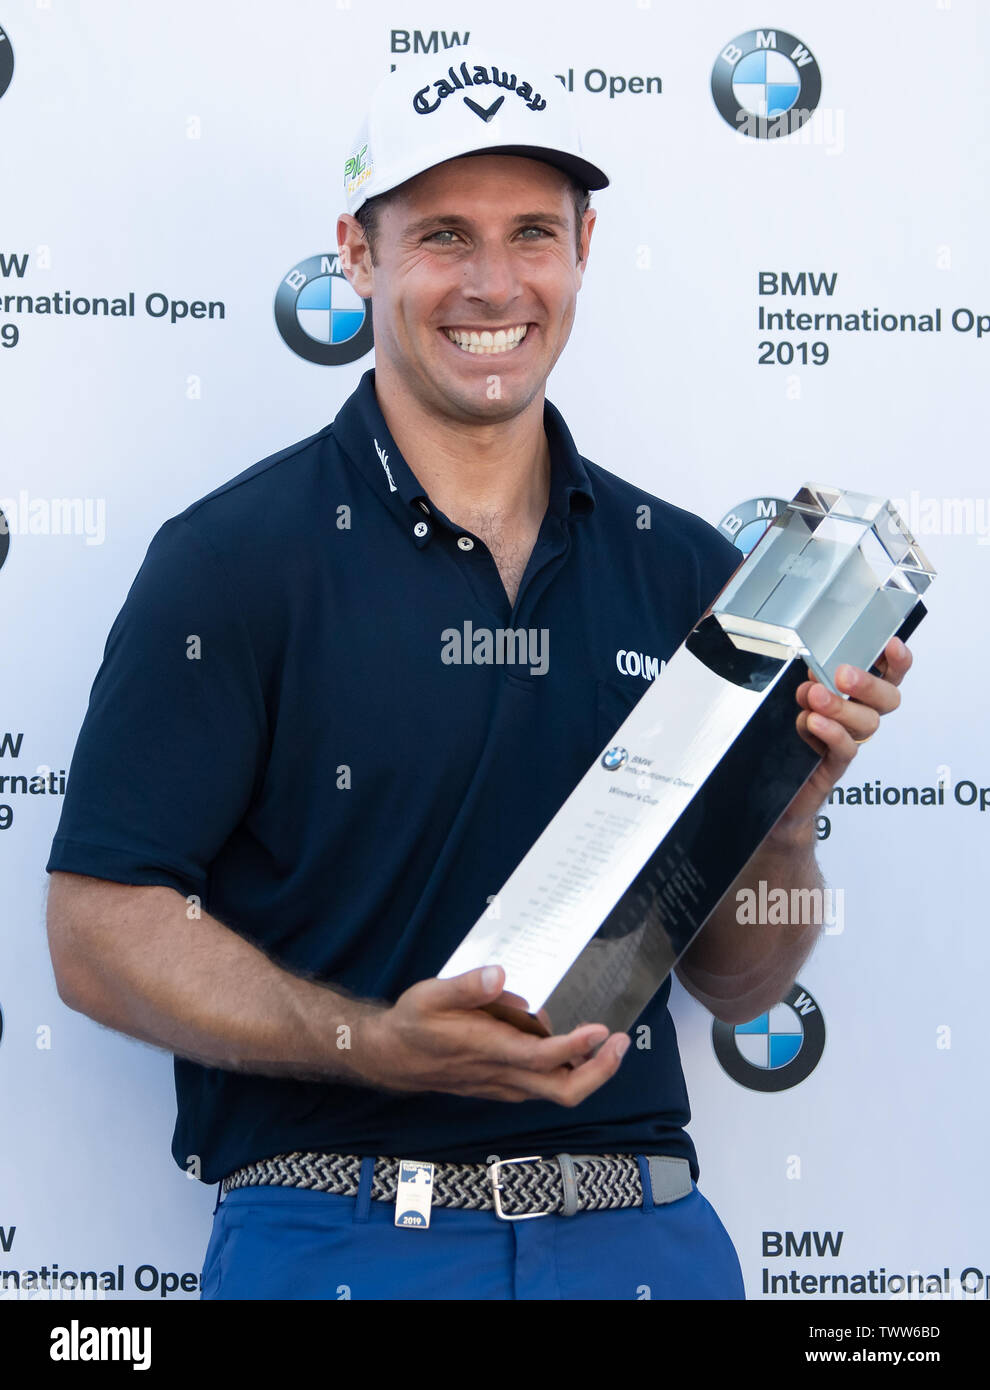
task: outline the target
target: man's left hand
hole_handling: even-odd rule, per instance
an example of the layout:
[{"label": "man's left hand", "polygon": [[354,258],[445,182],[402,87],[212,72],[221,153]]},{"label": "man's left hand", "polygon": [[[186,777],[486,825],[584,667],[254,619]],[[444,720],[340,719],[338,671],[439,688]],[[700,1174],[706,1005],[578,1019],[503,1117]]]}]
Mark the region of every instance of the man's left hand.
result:
[{"label": "man's left hand", "polygon": [[803,832],[856,755],[859,745],[868,741],[879,727],[880,717],[896,709],[902,701],[898,687],[912,664],[912,654],[900,639],[893,637],[876,664],[882,673],[878,676],[849,665],[841,665],[836,671],[836,686],[850,696],[848,701],[831,692],[814,677],[797,688],[796,697],[801,710],[797,718],[797,730],[815,751],[823,754],[823,759],[774,828],[771,839],[785,842],[792,838],[804,838]]}]

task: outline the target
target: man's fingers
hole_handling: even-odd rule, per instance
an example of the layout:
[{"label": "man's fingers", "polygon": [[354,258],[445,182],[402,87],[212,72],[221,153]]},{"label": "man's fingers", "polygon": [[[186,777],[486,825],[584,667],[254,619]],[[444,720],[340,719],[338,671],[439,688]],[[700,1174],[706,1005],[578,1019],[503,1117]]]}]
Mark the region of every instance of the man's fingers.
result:
[{"label": "man's fingers", "polygon": [[[867,738],[878,728],[880,713],[870,705],[856,700],[844,700],[816,682],[808,686],[799,687],[798,702],[805,715],[818,716],[835,722],[848,730],[853,738]],[[898,693],[891,688],[890,693],[896,697]]]},{"label": "man's fingers", "polygon": [[[545,1037],[525,1032],[509,1023],[479,1012],[477,1024],[485,1029],[490,1038],[492,1060],[527,1070],[547,1072],[582,1060],[608,1036],[608,1028],[602,1024],[585,1024],[564,1035]],[[504,972],[501,967],[487,966],[447,979],[429,979],[414,987],[417,1005],[423,1014],[479,1009],[502,998],[519,1006],[525,1002],[515,996],[503,992]]]},{"label": "man's fingers", "polygon": [[408,1046],[422,1051],[424,1073],[445,1077],[450,1084],[441,1089],[510,1100],[544,1097],[566,1105],[576,1104],[617,1070],[620,1058],[606,1024],[584,1024],[563,1035],[546,1037],[528,1033],[486,1012],[485,1006],[501,999],[514,1001],[515,997],[503,993],[504,969],[491,965],[448,979],[427,979],[409,988],[394,1007],[403,1011],[409,1024],[404,1035]]},{"label": "man's fingers", "polygon": [[615,1074],[629,1045],[629,1037],[623,1033],[610,1036],[593,1058],[572,1069],[565,1068],[546,1074],[508,1070],[504,1078],[506,1084],[527,1091],[532,1097],[546,1099],[570,1107],[578,1104]]},{"label": "man's fingers", "polygon": [[864,741],[871,736],[872,731],[867,730],[860,734],[851,733],[843,724],[816,713],[802,714],[798,716],[799,732],[801,731],[801,720],[805,721],[804,728],[823,748],[826,759],[832,757],[839,760],[841,764],[849,764],[857,753],[857,740]]},{"label": "man's fingers", "polygon": [[855,756],[857,745],[872,737],[879,726],[881,716],[896,709],[901,701],[900,693],[890,681],[850,666],[840,666],[836,673],[836,685],[851,698],[844,699],[830,691],[818,681],[812,680],[798,687],[797,700],[803,712],[798,716],[798,727],[803,736],[809,735],[818,742],[818,751],[823,746],[838,758],[848,762]]},{"label": "man's fingers", "polygon": [[882,663],[881,677],[894,686],[899,686],[913,662],[913,655],[908,647],[898,638],[894,637],[890,639],[878,664]]},{"label": "man's fingers", "polygon": [[[568,1034],[543,1037],[525,1032],[508,1023],[491,1018],[491,1029],[484,1034],[485,1054],[494,1063],[529,1073],[548,1073],[583,1063],[593,1049],[608,1037],[608,1027],[599,1024],[583,1025]],[[479,1042],[479,1035],[475,1034],[472,1041],[477,1050]]]},{"label": "man's fingers", "polygon": [[836,673],[837,687],[851,697],[849,703],[865,705],[879,714],[889,713],[898,708],[901,702],[901,696],[894,683],[887,677],[875,676],[851,666],[840,666]]},{"label": "man's fingers", "polygon": [[505,976],[504,971],[500,966],[489,965],[446,979],[435,978],[422,981],[406,993],[415,993],[416,1003],[421,1010],[435,1011],[461,1009],[480,1008],[494,1000],[502,992]]},{"label": "man's fingers", "polygon": [[549,1073],[562,1067],[582,1065],[592,1050],[608,1038],[609,1030],[605,1025],[593,1024],[579,1026],[569,1034],[542,1038],[520,1033],[521,1046],[512,1049],[512,1055],[505,1059],[516,1066],[539,1073]]},{"label": "man's fingers", "polygon": [[841,720],[845,713],[868,708],[880,715],[892,712],[898,708],[901,702],[900,692],[888,681],[852,667],[840,667],[836,678],[838,687],[851,698],[845,700],[817,681],[803,682],[796,691],[797,702],[803,709]]}]

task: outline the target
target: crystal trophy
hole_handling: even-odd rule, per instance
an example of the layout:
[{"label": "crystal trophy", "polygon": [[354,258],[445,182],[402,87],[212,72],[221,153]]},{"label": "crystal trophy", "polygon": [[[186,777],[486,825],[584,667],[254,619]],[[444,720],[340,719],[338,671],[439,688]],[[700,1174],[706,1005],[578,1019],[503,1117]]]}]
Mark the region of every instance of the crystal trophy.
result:
[{"label": "crystal trophy", "polygon": [[443,979],[490,963],[506,969],[504,993],[490,1011],[529,1031],[555,1035],[594,1021],[623,1032],[635,1021],[821,758],[798,732],[796,690],[810,672],[833,692],[835,671],[843,663],[870,669],[894,634],[906,640],[927,611],[921,599],[935,573],[888,500],[809,483],[779,514],[574,789],[439,973]]}]

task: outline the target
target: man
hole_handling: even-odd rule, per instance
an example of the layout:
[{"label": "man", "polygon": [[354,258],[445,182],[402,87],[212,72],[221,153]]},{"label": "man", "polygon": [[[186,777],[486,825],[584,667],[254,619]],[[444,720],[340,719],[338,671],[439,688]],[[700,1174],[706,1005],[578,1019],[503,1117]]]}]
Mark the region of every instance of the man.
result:
[{"label": "man", "polygon": [[[446,72],[432,59],[385,79],[348,162],[338,240],[350,284],[375,307],[376,365],[326,429],[241,474],[161,527],[113,628],[74,757],[51,860],[50,939],[60,994],[74,1008],[176,1054],[176,1162],[223,1187],[202,1277],[204,1298],[722,1298],[744,1296],[737,1256],[701,1191],[666,984],[642,1014],[652,1046],[634,1049],[592,1019],[565,1037],[533,1038],[488,1015],[505,977],[495,966],[442,982],[435,975],[647,686],[615,672],[618,645],[669,658],[739,560],[713,528],[581,458],[544,385],[569,336],[595,220],[585,193],[608,182],[582,155],[562,86],[524,60],[512,69],[476,52]],[[813,812],[897,696],[910,656],[892,642],[885,679],[847,672],[848,703],[810,682],[799,691],[798,726],[826,756],[739,881],[815,887]],[[738,928],[729,905],[717,913],[678,971],[686,987],[722,1020],[746,1021],[782,998],[813,942],[815,928]],[[427,1229],[401,1228],[400,1159],[435,1164]],[[494,660],[466,636],[511,631],[531,638]],[[411,1188],[430,1173],[410,1162]]]}]

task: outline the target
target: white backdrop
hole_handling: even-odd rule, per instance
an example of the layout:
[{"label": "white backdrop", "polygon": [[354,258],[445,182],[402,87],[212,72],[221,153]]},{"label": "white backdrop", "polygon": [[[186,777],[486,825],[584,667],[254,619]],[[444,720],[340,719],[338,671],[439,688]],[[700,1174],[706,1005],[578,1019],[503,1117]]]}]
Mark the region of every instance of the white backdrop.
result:
[{"label": "white backdrop", "polygon": [[[936,1274],[947,1297],[964,1283],[986,1297],[990,1228],[985,1197],[986,1053],[980,1030],[988,955],[981,867],[988,829],[985,624],[990,502],[983,437],[990,337],[966,316],[990,315],[984,54],[990,44],[990,6],[976,0],[790,1],[763,14],[724,0],[691,6],[643,0],[478,4],[225,0],[2,1],[0,19],[14,71],[0,101],[0,497],[11,535],[1,572],[0,775],[40,778],[44,793],[1,780],[0,1093],[0,1270],[112,1271],[121,1296],[168,1296],[194,1298],[215,1194],[177,1169],[168,1151],[175,1109],[170,1059],[71,1012],[58,1000],[44,938],[45,863],[60,811],[59,776],[67,768],[109,627],[160,522],[254,461],[324,426],[374,359],[318,366],[287,347],[272,316],[275,291],[294,265],[334,249],[341,166],[371,86],[405,48],[467,38],[526,47],[573,81],[588,150],[608,171],[574,332],[548,386],[585,456],[715,523],[751,498],[789,496],[808,478],[899,498],[938,574],[900,711],[860,755],[845,786],[943,787],[942,805],[832,805],[820,859],[843,908],[799,978],[826,1025],[825,1051],[804,1081],[774,1092],[731,1079],[714,1055],[710,1017],[675,984],[673,1006],[691,1098],[703,1187],[736,1240],[750,1298],[764,1297],[764,1280],[796,1271],[798,1286],[768,1285],[770,1298],[829,1298],[818,1275],[863,1276],[866,1299],[891,1295],[881,1277]],[[745,137],[718,115],[709,82],[718,54],[754,20],[781,23],[811,51],[822,73],[821,103],[806,124],[781,140]],[[940,331],[758,331],[760,310],[941,316]],[[36,302],[55,295],[135,299],[133,316],[39,313]],[[760,295],[772,274],[828,276],[832,294]],[[171,321],[146,311],[152,295],[224,308]],[[801,362],[801,344],[826,343],[828,363]]]}]

